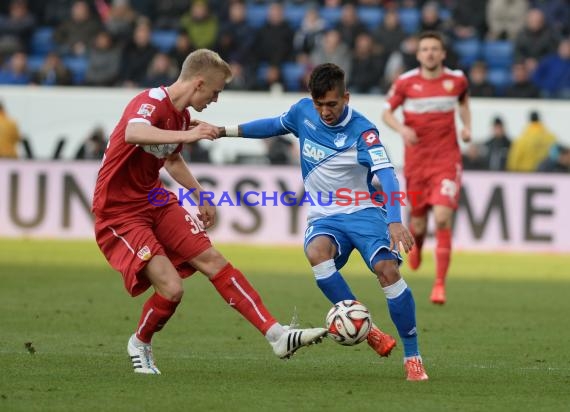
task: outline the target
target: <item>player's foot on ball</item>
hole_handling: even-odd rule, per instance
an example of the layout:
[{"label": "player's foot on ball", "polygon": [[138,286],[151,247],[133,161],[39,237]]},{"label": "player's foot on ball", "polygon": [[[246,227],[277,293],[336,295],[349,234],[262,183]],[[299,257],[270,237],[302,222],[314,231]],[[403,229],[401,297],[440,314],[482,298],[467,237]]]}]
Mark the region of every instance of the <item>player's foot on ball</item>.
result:
[{"label": "player's foot on ball", "polygon": [[150,344],[136,344],[134,340],[134,335],[132,335],[128,342],[127,348],[135,373],[150,374],[161,374],[161,373],[155,364],[152,352],[152,348]]},{"label": "player's foot on ball", "polygon": [[435,304],[441,305],[445,304],[446,300],[445,286],[440,284],[437,284],[433,286],[433,287],[430,298],[431,302]]},{"label": "player's foot on ball", "polygon": [[279,358],[284,359],[290,358],[297,350],[304,346],[308,346],[315,343],[320,343],[327,332],[325,328],[296,329],[287,328],[285,331],[277,341],[271,344],[274,352]]},{"label": "player's foot on ball", "polygon": [[424,367],[421,357],[417,356],[414,357],[406,358],[404,364],[405,369],[407,377],[407,381],[424,381],[429,379]]},{"label": "player's foot on ball", "polygon": [[421,263],[421,251],[415,244],[410,251],[408,255],[408,263],[409,267],[413,270],[417,270],[420,267]]},{"label": "player's foot on ball", "polygon": [[391,336],[381,331],[376,325],[372,325],[371,329],[367,337],[367,342],[370,347],[374,350],[382,357],[388,357],[396,345],[396,340]]}]

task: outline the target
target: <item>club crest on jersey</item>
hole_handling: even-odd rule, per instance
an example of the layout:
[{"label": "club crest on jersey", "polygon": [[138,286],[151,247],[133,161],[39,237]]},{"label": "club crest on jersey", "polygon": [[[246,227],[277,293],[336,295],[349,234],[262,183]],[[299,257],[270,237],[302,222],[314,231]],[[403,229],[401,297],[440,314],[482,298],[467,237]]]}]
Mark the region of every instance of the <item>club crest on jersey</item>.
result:
[{"label": "club crest on jersey", "polygon": [[149,247],[145,245],[137,252],[137,255],[141,260],[146,261],[150,260],[151,256],[151,252]]},{"label": "club crest on jersey", "polygon": [[337,133],[337,134],[334,140],[334,143],[336,147],[342,147],[345,143],[348,136],[342,133]]},{"label": "club crest on jersey", "polygon": [[137,112],[137,114],[141,115],[144,117],[151,116],[155,109],[155,106],[147,103],[143,103],[145,104],[142,104]]},{"label": "club crest on jersey", "polygon": [[376,144],[380,144],[379,136],[378,135],[373,129],[362,134],[361,136],[365,142],[367,146],[372,146]]},{"label": "club crest on jersey", "polygon": [[453,90],[454,86],[454,81],[449,79],[445,80],[443,80],[442,84],[444,89],[448,92],[450,92]]},{"label": "club crest on jersey", "polygon": [[311,141],[307,139],[303,144],[302,155],[306,160],[312,163],[317,163],[321,161],[334,152],[330,149]]}]

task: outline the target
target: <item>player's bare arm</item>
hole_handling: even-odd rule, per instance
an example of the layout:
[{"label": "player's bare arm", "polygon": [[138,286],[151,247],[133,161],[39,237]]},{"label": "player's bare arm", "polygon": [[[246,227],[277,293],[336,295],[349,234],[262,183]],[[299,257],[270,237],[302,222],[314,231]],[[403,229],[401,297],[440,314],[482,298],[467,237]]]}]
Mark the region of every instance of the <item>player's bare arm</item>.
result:
[{"label": "player's bare arm", "polygon": [[411,128],[405,125],[397,119],[393,112],[389,107],[383,111],[382,119],[390,128],[399,133],[402,137],[406,145],[413,145],[417,143],[418,139],[415,131]]},{"label": "player's bare arm", "polygon": [[182,143],[191,143],[202,139],[213,140],[219,137],[218,128],[207,123],[201,122],[187,131],[168,130],[164,130],[142,122],[128,123],[125,132],[125,141],[130,144],[144,144],[142,145],[153,144]]},{"label": "player's bare arm", "polygon": [[202,205],[200,201],[200,193],[205,190],[191,172],[180,153],[176,153],[169,156],[166,160],[164,166],[167,171],[175,181],[188,190],[192,189],[196,189],[192,194],[198,205],[199,212],[198,216],[206,229],[210,227],[215,223],[216,211],[215,206],[206,202]]},{"label": "player's bare arm", "polygon": [[461,132],[461,137],[463,141],[467,143],[471,141],[471,114],[469,101],[469,97],[466,95],[459,103],[459,115],[463,125]]}]

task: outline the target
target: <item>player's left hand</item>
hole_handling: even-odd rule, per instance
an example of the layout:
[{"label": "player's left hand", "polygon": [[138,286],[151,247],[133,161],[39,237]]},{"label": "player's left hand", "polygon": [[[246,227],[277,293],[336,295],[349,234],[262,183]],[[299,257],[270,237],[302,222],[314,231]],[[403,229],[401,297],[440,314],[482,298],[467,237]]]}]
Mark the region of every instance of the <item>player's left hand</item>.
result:
[{"label": "player's left hand", "polygon": [[471,141],[471,129],[466,127],[462,129],[461,133],[461,137],[463,141],[463,142],[467,143]]},{"label": "player's left hand", "polygon": [[410,251],[414,243],[414,239],[410,232],[402,223],[395,222],[388,225],[391,243],[390,241],[390,250],[397,250],[401,251],[403,250],[406,254]]},{"label": "player's left hand", "polygon": [[198,207],[199,212],[197,216],[204,225],[204,229],[208,229],[214,225],[216,216],[216,209],[214,205],[206,204],[200,205]]}]

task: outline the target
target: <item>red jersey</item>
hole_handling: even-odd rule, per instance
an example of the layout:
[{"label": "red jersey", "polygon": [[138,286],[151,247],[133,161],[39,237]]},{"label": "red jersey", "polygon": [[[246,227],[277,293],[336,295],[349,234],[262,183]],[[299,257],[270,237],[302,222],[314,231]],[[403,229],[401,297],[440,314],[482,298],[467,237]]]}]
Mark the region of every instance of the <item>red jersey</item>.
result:
[{"label": "red jersey", "polygon": [[99,216],[114,216],[127,210],[140,210],[152,206],[148,199],[149,192],[154,189],[164,187],[159,177],[159,170],[164,166],[166,156],[182,150],[182,144],[140,145],[130,144],[125,141],[125,132],[128,122],[142,122],[164,130],[187,130],[190,123],[190,114],[186,109],[181,112],[176,109],[171,101],[166,88],[162,87],[143,91],[132,99],[125,109],[119,122],[112,133],[98,174],[93,201],[93,212]]},{"label": "red jersey", "polygon": [[405,169],[414,168],[420,166],[425,169],[427,159],[432,164],[432,159],[436,159],[437,164],[448,164],[462,161],[457,139],[455,117],[455,111],[458,101],[462,101],[468,92],[468,82],[462,71],[454,70],[444,67],[442,75],[435,79],[427,79],[421,76],[420,68],[411,70],[399,76],[393,85],[388,95],[387,105],[393,110],[402,105],[405,125],[414,129],[418,138],[418,143],[412,146],[405,145]]}]

